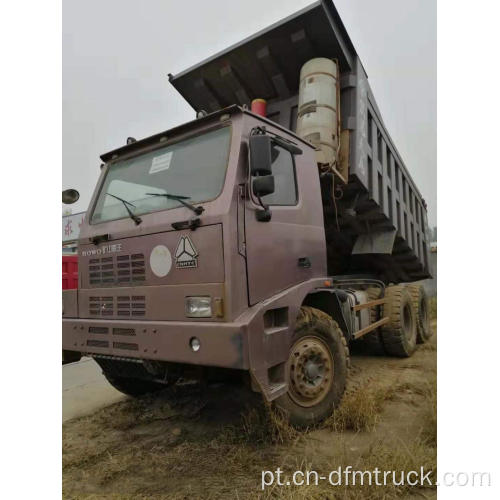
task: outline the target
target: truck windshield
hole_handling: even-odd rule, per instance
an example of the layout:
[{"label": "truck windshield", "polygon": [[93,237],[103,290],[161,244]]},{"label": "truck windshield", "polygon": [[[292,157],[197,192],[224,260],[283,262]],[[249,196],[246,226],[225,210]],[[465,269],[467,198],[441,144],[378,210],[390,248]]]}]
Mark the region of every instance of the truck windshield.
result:
[{"label": "truck windshield", "polygon": [[[131,159],[120,161],[110,166],[103,184],[91,218],[93,224],[130,217],[129,213],[120,198],[128,201],[130,209],[135,216],[183,206],[180,200],[187,200],[192,204],[213,200],[219,195],[222,189],[228,161],[230,141],[230,127],[226,126]],[[151,194],[172,194],[177,196],[153,196]]]}]

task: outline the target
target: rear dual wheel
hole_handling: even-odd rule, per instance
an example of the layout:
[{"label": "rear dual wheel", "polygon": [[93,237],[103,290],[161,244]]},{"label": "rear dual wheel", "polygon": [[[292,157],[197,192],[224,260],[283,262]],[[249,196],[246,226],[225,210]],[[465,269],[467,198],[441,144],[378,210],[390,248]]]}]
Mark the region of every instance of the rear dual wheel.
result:
[{"label": "rear dual wheel", "polygon": [[432,337],[432,331],[430,325],[429,303],[429,299],[422,285],[408,285],[407,288],[410,293],[416,318],[417,328],[417,343],[421,344],[426,342]]},{"label": "rear dual wheel", "polygon": [[414,311],[412,297],[406,286],[401,285],[386,287],[385,294],[386,302],[383,306],[382,311],[382,317],[389,317],[389,321],[381,327],[381,336],[384,348],[387,354],[398,357],[410,357],[416,349],[417,337],[417,327],[416,316]]}]

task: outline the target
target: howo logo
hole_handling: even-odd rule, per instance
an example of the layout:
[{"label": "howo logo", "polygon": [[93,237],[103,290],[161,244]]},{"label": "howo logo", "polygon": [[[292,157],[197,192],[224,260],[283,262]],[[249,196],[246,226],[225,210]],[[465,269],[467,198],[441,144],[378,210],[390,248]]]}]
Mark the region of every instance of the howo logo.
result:
[{"label": "howo logo", "polygon": [[176,268],[196,268],[198,264],[198,253],[189,237],[190,236],[182,236],[179,241],[177,247],[175,254],[176,264]]},{"label": "howo logo", "polygon": [[99,248],[93,248],[89,250],[83,250],[80,254],[84,257],[88,256],[103,255],[103,254],[121,252],[122,250],[122,245],[120,242],[119,244],[115,244],[105,245]]}]

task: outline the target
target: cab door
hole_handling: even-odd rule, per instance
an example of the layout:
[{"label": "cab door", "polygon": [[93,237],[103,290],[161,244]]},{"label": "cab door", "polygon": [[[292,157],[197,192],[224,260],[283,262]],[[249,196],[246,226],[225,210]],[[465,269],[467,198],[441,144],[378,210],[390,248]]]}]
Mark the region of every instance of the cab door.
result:
[{"label": "cab door", "polygon": [[266,222],[257,220],[256,212],[263,209],[252,192],[250,181],[248,187],[245,208],[245,233],[249,304],[252,305],[270,297],[291,286],[326,273],[326,253],[319,179],[313,150],[305,146],[303,155],[294,155],[280,146],[275,146],[278,152],[272,164],[275,187],[274,193],[261,197],[264,204],[268,205],[271,212],[271,219]]}]

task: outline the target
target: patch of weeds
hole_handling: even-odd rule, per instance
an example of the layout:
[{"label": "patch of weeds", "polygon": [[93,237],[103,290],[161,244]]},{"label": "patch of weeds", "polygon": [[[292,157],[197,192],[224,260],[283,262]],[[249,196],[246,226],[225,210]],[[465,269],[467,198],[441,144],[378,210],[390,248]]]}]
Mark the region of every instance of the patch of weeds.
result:
[{"label": "patch of weeds", "polygon": [[[387,443],[381,440],[376,441],[353,462],[352,458],[340,446],[334,456],[326,460],[315,460],[314,464],[299,463],[279,465],[283,473],[281,480],[285,483],[292,478],[287,475],[291,471],[301,470],[304,478],[309,476],[309,484],[298,486],[279,487],[276,483],[257,496],[261,499],[300,500],[318,499],[367,500],[404,498],[421,496],[425,498],[429,489],[435,490],[433,486],[428,486],[423,488],[411,486],[407,484],[393,484],[391,471],[395,471],[394,482],[401,483],[401,472],[406,473],[412,471],[420,472],[422,466],[425,473],[432,471],[428,479],[433,483],[436,478],[436,450],[427,446],[420,438],[416,438],[408,442]],[[341,469],[341,474],[348,466],[352,467],[348,485],[344,484],[335,486],[326,481],[321,480],[315,481],[315,473],[322,474]],[[376,485],[375,468],[379,471],[378,482],[382,483],[384,471],[390,471],[386,485]],[[367,471],[372,472],[370,485],[370,476]],[[353,471],[358,471],[354,477]],[[333,476],[334,482],[338,476]],[[345,475],[341,478],[345,482]]]},{"label": "patch of weeds", "polygon": [[332,416],[327,419],[324,425],[336,432],[342,432],[346,430],[359,431],[368,431],[373,429],[377,422],[380,414],[383,408],[383,403],[392,397],[394,389],[391,387],[374,387],[367,383],[354,391],[346,393],[338,409],[335,410]]},{"label": "patch of weeds", "polygon": [[431,297],[429,300],[429,307],[430,319],[437,319],[437,297]]},{"label": "patch of weeds", "polygon": [[435,447],[437,443],[437,380],[435,374],[433,378],[413,382],[407,382],[397,385],[395,389],[395,393],[402,392],[408,392],[419,395],[423,398],[423,402],[418,405],[422,409],[421,416],[421,420],[422,428],[421,435],[423,442],[430,446]]},{"label": "patch of weeds", "polygon": [[425,394],[426,400],[425,398],[426,403],[424,409],[422,417],[422,437],[426,443],[433,447],[437,446],[437,385],[436,378],[428,383],[427,393]]},{"label": "patch of weeds", "polygon": [[235,444],[241,443],[256,444],[284,444],[292,442],[298,439],[302,434],[289,424],[285,414],[281,410],[266,402],[250,409],[241,416],[241,422],[239,426],[232,426],[228,428],[225,437],[226,441]]},{"label": "patch of weeds", "polygon": [[429,342],[418,346],[420,347],[419,348],[419,351],[430,352],[436,352],[437,350],[437,345],[434,343]]}]

